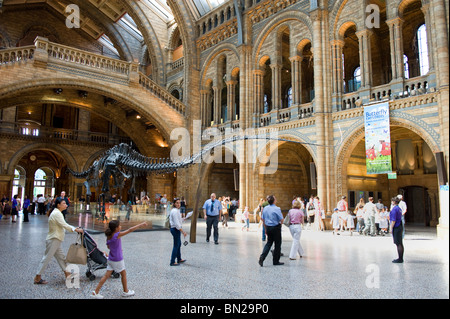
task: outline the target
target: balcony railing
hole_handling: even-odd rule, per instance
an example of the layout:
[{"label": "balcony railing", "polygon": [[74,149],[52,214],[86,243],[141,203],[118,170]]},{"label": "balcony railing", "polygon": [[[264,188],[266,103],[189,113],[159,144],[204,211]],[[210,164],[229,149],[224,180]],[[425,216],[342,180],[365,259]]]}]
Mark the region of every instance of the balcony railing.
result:
[{"label": "balcony railing", "polygon": [[36,46],[24,46],[26,47],[15,48],[0,50],[0,65],[6,65],[10,64],[19,63],[23,61],[27,61],[32,59],[34,55],[35,47]]},{"label": "balcony railing", "polygon": [[[48,41],[47,38],[37,37],[34,46],[28,46],[24,47],[0,50],[0,66],[20,63],[21,61],[36,60],[40,63],[46,63],[50,62],[83,69],[89,72],[101,73],[103,75],[112,75],[126,85],[132,82],[139,82],[140,85],[168,104],[178,112],[185,115],[185,105],[174,97],[166,90],[148,77],[142,73],[138,71],[138,64],[134,62],[128,62],[112,58],[86,51]],[[181,67],[184,63],[184,59],[180,59],[174,62],[176,67]]]},{"label": "balcony railing", "polygon": [[41,126],[33,123],[21,122],[11,122],[0,120],[0,133],[13,134],[13,135],[30,137],[35,139],[66,140],[91,143],[100,144],[107,144],[128,143],[132,140],[129,137],[96,132],[74,130],[70,129],[54,128],[53,127]]}]

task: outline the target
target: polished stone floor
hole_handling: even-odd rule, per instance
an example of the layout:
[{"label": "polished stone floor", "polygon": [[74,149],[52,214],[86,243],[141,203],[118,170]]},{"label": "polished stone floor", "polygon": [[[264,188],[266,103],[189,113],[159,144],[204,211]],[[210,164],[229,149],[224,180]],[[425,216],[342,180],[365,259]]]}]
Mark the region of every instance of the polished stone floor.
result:
[{"label": "polished stone floor", "polygon": [[[330,232],[303,231],[301,241],[305,254],[302,259],[289,260],[288,255],[292,241],[289,230],[283,225],[282,259],[284,266],[273,266],[269,255],[263,267],[258,266],[258,259],[264,244],[261,240],[261,230],[253,223],[249,232],[241,230],[241,226],[230,221],[229,228],[220,228],[219,246],[205,241],[205,223],[200,218],[197,229],[197,242],[182,246],[182,257],[188,261],[177,267],[169,267],[172,239],[169,231],[133,232],[122,239],[129,288],[135,290],[136,294],[132,299],[296,299],[340,299],[417,298],[449,299],[449,271],[448,244],[436,239],[436,229],[408,226],[405,241],[405,264],[394,264],[390,261],[397,257],[391,236],[379,237],[350,236],[347,232],[337,237]],[[11,223],[10,219],[0,219],[0,290],[2,299],[82,299],[89,298],[89,292],[94,289],[105,270],[96,270],[97,280],[91,281],[85,276],[86,266],[80,266],[80,288],[67,288],[61,270],[54,259],[42,277],[50,283],[46,285],[33,285],[33,278],[45,248],[45,239],[48,228],[46,216],[30,216],[30,223]],[[121,279],[109,279],[101,292],[108,299],[121,298]],[[106,250],[105,235],[98,233],[92,235],[101,250]],[[66,252],[70,244],[75,241],[77,235],[68,233],[62,248]],[[190,222],[186,222],[185,229],[189,232]]]}]

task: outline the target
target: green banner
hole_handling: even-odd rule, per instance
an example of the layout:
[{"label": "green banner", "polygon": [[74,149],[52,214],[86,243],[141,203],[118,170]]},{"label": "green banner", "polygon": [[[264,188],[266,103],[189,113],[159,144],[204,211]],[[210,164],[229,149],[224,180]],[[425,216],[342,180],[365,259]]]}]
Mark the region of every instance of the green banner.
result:
[{"label": "green banner", "polygon": [[388,101],[383,103],[377,104],[364,107],[365,133],[366,164],[367,174],[384,174],[392,172],[391,144],[390,135],[389,104]]}]

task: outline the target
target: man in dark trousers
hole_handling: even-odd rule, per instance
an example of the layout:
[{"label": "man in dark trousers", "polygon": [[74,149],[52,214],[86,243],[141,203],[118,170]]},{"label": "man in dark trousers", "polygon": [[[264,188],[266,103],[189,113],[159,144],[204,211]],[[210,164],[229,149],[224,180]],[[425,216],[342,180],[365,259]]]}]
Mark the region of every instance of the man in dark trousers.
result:
[{"label": "man in dark trousers", "polygon": [[282,238],[281,233],[281,229],[284,218],[279,207],[275,205],[276,203],[276,199],[274,195],[269,195],[267,198],[269,205],[264,208],[262,214],[262,219],[267,235],[267,242],[259,259],[259,263],[262,268],[263,263],[268,254],[273,243],[275,243],[275,248],[273,254],[273,265],[283,265],[284,263],[280,262]]},{"label": "man in dark trousers", "polygon": [[212,192],[210,199],[206,200],[203,206],[204,217],[206,220],[207,230],[206,241],[208,242],[211,235],[211,228],[214,227],[214,241],[217,246],[218,242],[219,235],[218,230],[218,224],[222,214],[222,206],[219,200],[216,199],[216,194]]},{"label": "man in dark trousers", "polygon": [[70,203],[69,199],[64,195],[66,195],[65,191],[62,191],[61,194],[60,198],[64,200],[65,201],[67,205],[67,209],[65,209],[62,213],[64,217],[65,220],[66,218],[66,214],[67,214]]}]

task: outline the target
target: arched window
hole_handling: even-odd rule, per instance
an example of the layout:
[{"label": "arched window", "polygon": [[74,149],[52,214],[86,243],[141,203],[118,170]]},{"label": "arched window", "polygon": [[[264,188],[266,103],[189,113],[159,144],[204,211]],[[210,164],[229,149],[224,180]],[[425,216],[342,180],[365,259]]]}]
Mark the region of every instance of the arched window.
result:
[{"label": "arched window", "polygon": [[409,68],[408,57],[405,55],[403,55],[404,71],[404,77],[405,79],[409,79]]},{"label": "arched window", "polygon": [[353,76],[354,74],[355,84],[355,90],[358,90],[361,84],[361,68],[359,67],[358,66],[355,70]]},{"label": "arched window", "polygon": [[354,70],[353,74],[353,78],[349,80],[348,87],[348,92],[354,92],[358,90],[360,88],[361,84],[361,69],[359,66]]},{"label": "arched window", "polygon": [[427,32],[426,26],[427,25],[423,24],[418,28],[417,35],[417,41],[418,43],[419,57],[420,75],[424,75],[428,73],[429,69],[429,57],[428,53]]}]

